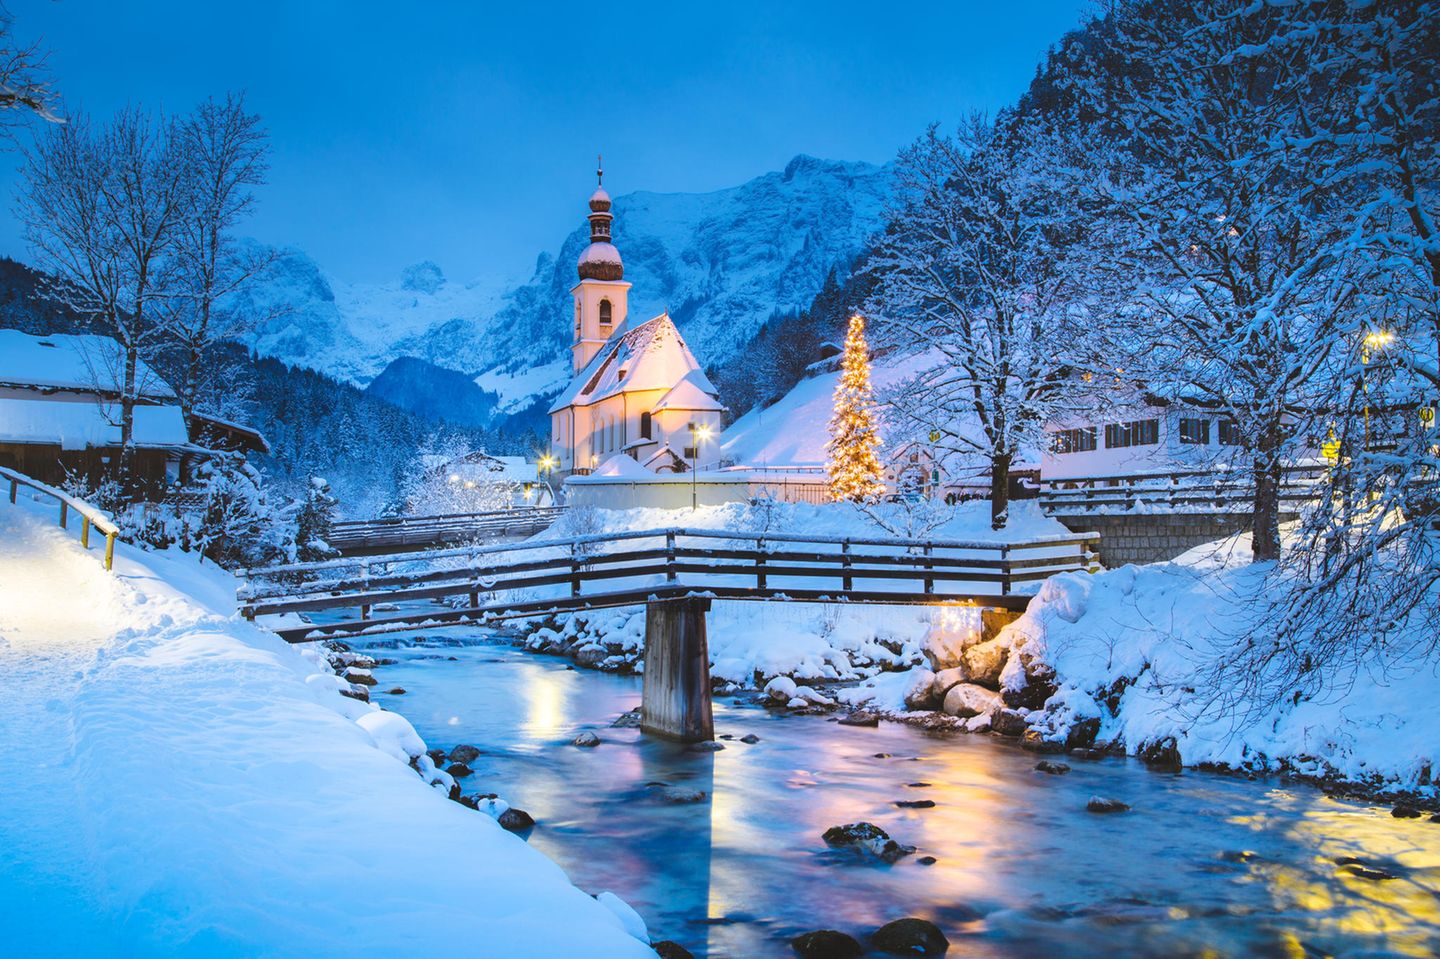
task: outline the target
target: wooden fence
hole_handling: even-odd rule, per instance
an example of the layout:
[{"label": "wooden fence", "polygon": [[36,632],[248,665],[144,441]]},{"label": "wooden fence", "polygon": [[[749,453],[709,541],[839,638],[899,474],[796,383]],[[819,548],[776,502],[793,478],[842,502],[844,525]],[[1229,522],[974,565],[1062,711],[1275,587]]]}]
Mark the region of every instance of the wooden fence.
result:
[{"label": "wooden fence", "polygon": [[[973,603],[1022,610],[1030,597],[1014,588],[1061,572],[1096,569],[1095,534],[1009,543],[841,538],[675,528],[414,555],[297,564],[242,571],[248,581],[239,594],[241,613],[248,617],[349,608],[358,610],[360,619],[276,630],[291,641],[409,626],[635,604],[663,596],[698,594],[725,598],[883,603]],[[460,603],[447,610],[421,609],[388,618],[371,618],[373,607],[423,601]]]},{"label": "wooden fence", "polygon": [[532,536],[548,528],[564,512],[562,507],[531,507],[494,512],[392,517],[360,521],[347,521],[334,523],[328,542],[344,555],[380,554],[439,545],[511,536]]},{"label": "wooden fence", "polygon": [[20,489],[25,488],[40,494],[58,504],[58,524],[68,530],[71,513],[80,518],[80,542],[85,549],[89,550],[92,529],[104,536],[105,544],[103,564],[106,570],[112,570],[115,540],[119,534],[119,529],[110,517],[91,505],[58,489],[7,468],[0,467],[0,482],[8,482],[8,496],[10,504],[17,504]]},{"label": "wooden fence", "polygon": [[[1071,514],[1110,510],[1123,511],[1141,506],[1193,512],[1226,512],[1249,507],[1254,495],[1253,476],[1244,471],[1198,470],[1042,480],[1039,498],[1041,507],[1049,514]],[[1316,488],[1326,470],[1318,466],[1298,466],[1285,469],[1279,498],[1282,504],[1307,502],[1316,496]]]}]

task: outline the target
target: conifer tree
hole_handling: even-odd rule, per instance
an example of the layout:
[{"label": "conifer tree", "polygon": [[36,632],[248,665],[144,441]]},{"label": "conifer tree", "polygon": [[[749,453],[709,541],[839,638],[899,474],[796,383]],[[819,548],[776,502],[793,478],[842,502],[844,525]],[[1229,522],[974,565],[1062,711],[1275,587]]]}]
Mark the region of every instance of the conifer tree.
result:
[{"label": "conifer tree", "polygon": [[829,456],[830,491],[835,500],[861,502],[878,496],[884,489],[881,479],[882,470],[878,454],[880,441],[873,415],[873,397],[868,346],[864,334],[865,319],[855,314],[850,320],[842,360],[841,376],[834,395],[834,410],[829,426],[831,438],[827,445]]}]

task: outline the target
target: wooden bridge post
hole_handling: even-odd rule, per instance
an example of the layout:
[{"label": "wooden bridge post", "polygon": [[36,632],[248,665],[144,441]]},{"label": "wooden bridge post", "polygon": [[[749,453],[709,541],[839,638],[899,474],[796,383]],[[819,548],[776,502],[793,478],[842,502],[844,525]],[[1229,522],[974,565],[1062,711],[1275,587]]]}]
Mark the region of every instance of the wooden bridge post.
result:
[{"label": "wooden bridge post", "polygon": [[930,573],[933,568],[932,555],[933,557],[933,543],[927,542],[924,546],[923,554],[925,558],[923,563],[927,574],[923,581],[923,592],[927,595],[933,595],[934,591],[934,580]]},{"label": "wooden bridge post", "polygon": [[676,532],[672,529],[666,531],[665,561],[667,582],[677,582],[677,573],[675,568],[676,558]]},{"label": "wooden bridge post", "polygon": [[756,576],[757,590],[765,590],[767,586],[767,578],[765,566],[766,562],[764,538],[757,538]]},{"label": "wooden bridge post", "polygon": [[646,608],[646,629],[641,717],[641,731],[688,743],[712,740],[714,736],[705,616],[711,601],[703,596],[650,601]]},{"label": "wooden bridge post", "polygon": [[850,572],[851,567],[850,540],[847,538],[842,541],[842,587],[843,591],[848,592],[852,590],[853,586],[853,579]]}]

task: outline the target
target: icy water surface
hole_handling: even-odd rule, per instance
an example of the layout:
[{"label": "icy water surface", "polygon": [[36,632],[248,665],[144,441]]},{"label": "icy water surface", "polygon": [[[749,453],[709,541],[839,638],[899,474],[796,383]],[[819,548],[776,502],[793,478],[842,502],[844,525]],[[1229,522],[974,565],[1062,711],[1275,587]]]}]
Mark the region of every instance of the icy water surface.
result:
[{"label": "icy water surface", "polygon": [[[384,651],[401,662],[378,670],[375,701],[408,717],[432,747],[471,743],[483,750],[466,792],[497,792],[539,821],[528,841],[559,863],[582,890],[615,892],[644,915],[654,939],[674,939],[702,958],[791,956],[787,939],[810,929],[837,928],[860,938],[888,920],[914,914],[935,921],[951,940],[951,957],[1206,957],[1433,956],[1440,951],[1440,824],[1391,818],[1387,809],[1336,801],[1309,787],[1199,773],[1159,774],[1129,760],[1076,761],[1063,777],[1036,772],[1037,757],[989,737],[929,734],[897,724],[851,729],[819,717],[778,717],[755,705],[716,700],[716,734],[733,736],[717,754],[697,753],[609,723],[640,702],[640,679],[567,669],[567,661],[525,653],[454,629],[421,646]],[[919,851],[891,867],[826,848],[820,836],[831,824],[871,821]],[[651,782],[704,790],[706,802],[666,805]],[[1084,809],[1096,794],[1130,803],[1132,812],[1099,816]],[[583,729],[595,730],[604,742],[591,750],[567,745]],[[933,799],[934,809],[903,809],[897,800]],[[736,741],[750,732],[761,738],[754,746]]]}]

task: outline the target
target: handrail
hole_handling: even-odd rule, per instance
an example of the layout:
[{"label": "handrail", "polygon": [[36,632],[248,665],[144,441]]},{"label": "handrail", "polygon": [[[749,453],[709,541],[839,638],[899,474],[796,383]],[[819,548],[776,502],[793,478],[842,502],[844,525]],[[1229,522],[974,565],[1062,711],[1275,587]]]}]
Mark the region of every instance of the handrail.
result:
[{"label": "handrail", "polygon": [[540,514],[545,515],[564,512],[565,507],[551,506],[549,507],[524,507],[507,510],[461,513],[432,514],[420,516],[379,517],[367,520],[350,520],[338,521],[331,525],[335,529],[347,529],[373,527],[388,529],[409,524],[420,524],[436,521],[459,521],[507,518],[516,518]]},{"label": "handrail", "polygon": [[734,540],[762,539],[766,541],[907,548],[922,547],[994,551],[1068,546],[1099,539],[1100,533],[1081,532],[1058,538],[1044,537],[1013,541],[922,540],[917,539],[845,537],[770,532],[700,529],[680,527],[666,527],[657,529],[598,534],[551,540],[527,541],[520,543],[464,547],[389,556],[354,557],[306,563],[295,563],[238,570],[237,575],[248,578],[365,566],[369,567],[397,562],[418,562],[462,556],[472,556],[556,548],[569,548],[637,539],[682,536]]},{"label": "handrail", "polygon": [[80,539],[83,548],[89,549],[90,529],[94,527],[105,536],[106,544],[103,566],[108,571],[113,569],[114,543],[121,530],[109,516],[87,503],[60,490],[11,469],[0,467],[0,478],[9,482],[9,503],[17,504],[19,486],[24,486],[57,500],[59,504],[59,525],[68,530],[68,514],[72,510],[81,516],[82,522]]},{"label": "handrail", "polygon": [[[1113,475],[1103,475],[1064,477],[1043,477],[1040,481],[1040,486],[1053,488],[1061,484],[1082,484],[1102,482],[1120,482],[1128,485],[1153,480],[1169,480],[1173,482],[1182,478],[1199,477],[1213,477],[1230,480],[1232,474],[1235,482],[1246,481],[1253,475],[1249,467],[1216,467],[1208,469],[1162,471]],[[1282,475],[1299,474],[1318,474],[1325,470],[1326,466],[1296,464],[1281,468]],[[1117,486],[1112,489],[1120,489],[1124,487]]]}]

